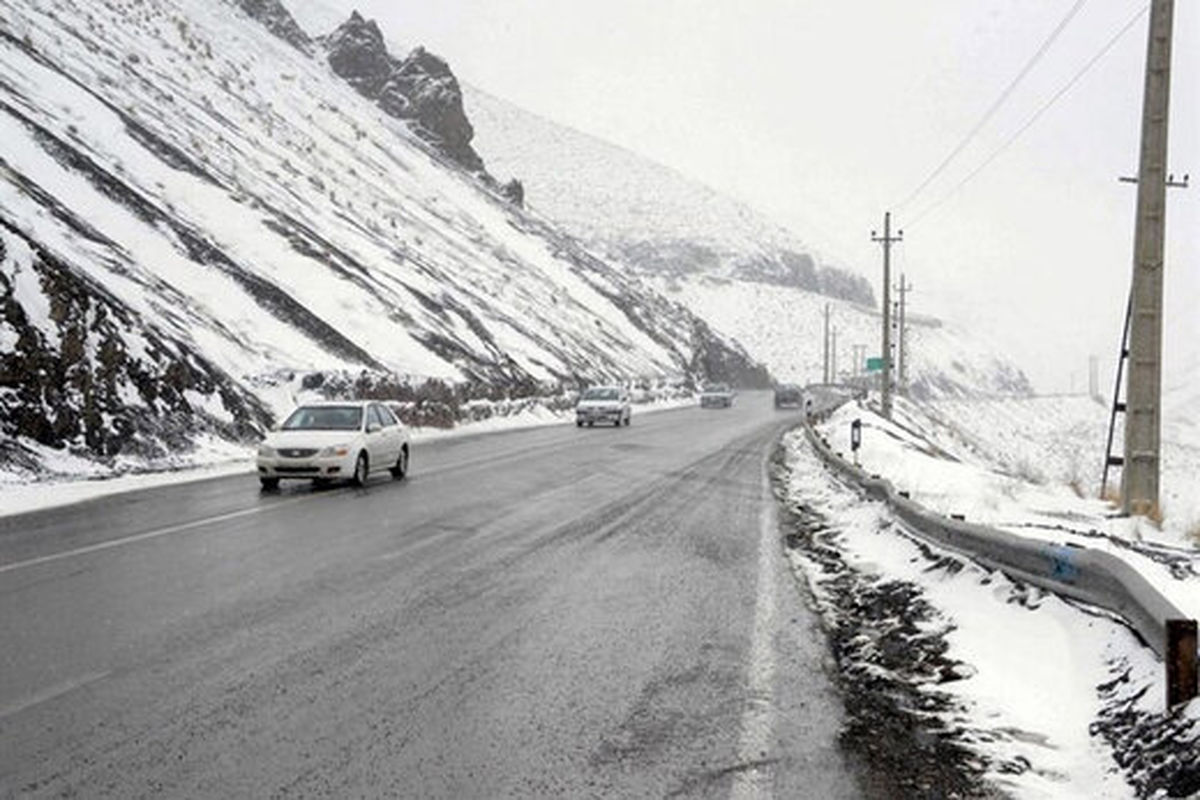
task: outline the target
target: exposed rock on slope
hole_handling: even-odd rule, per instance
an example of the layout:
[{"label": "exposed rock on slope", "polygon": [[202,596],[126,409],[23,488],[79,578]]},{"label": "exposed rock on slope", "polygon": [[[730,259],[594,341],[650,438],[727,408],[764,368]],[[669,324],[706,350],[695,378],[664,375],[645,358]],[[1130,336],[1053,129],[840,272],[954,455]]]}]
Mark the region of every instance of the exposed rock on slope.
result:
[{"label": "exposed rock on slope", "polygon": [[309,37],[301,28],[290,13],[279,0],[236,0],[246,14],[262,23],[266,28],[280,38],[304,52],[310,52],[311,42]]},{"label": "exposed rock on slope", "polygon": [[396,59],[388,53],[382,33],[374,21],[365,19],[356,12],[324,40],[330,67],[364,96],[377,102],[382,110],[393,117],[413,121],[416,131],[458,164],[471,171],[483,171],[483,162],[470,145],[474,132],[463,109],[462,93],[455,77],[444,60],[418,46],[403,59]]},{"label": "exposed rock on slope", "polygon": [[210,433],[227,438],[242,438],[264,425],[270,417],[261,402],[190,345],[143,325],[136,312],[0,221],[0,430],[6,437],[23,438],[51,448],[70,447],[102,457],[122,456],[161,457],[188,444],[199,433]]}]

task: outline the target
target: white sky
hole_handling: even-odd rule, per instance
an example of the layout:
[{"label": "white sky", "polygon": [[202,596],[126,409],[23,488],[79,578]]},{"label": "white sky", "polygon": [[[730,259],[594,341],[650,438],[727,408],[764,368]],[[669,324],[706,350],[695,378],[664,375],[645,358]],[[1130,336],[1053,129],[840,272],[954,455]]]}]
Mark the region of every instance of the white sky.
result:
[{"label": "white sky", "polygon": [[[1111,365],[1117,347],[1131,267],[1134,188],[1115,179],[1136,172],[1146,32],[1146,16],[1031,129],[940,209],[913,226],[905,221],[949,190],[1046,101],[1144,5],[1146,0],[1090,0],[978,139],[909,207],[895,208],[976,122],[1073,4],[1074,0],[744,0],[700,3],[695,0],[319,0],[339,12],[315,9],[312,0],[290,0],[307,27],[355,9],[378,20],[390,38],[425,47],[447,58],[459,78],[524,108],[639,152],[755,206],[794,231],[827,256],[879,281],[879,250],[868,239],[889,207],[906,235],[893,260],[915,283],[912,307],[970,322],[1009,348],[1043,391],[1085,387],[1088,353]],[[1171,191],[1168,218],[1168,373],[1200,366],[1200,265],[1198,188]],[[1170,169],[1200,174],[1200,10],[1195,3],[1176,2]]]}]

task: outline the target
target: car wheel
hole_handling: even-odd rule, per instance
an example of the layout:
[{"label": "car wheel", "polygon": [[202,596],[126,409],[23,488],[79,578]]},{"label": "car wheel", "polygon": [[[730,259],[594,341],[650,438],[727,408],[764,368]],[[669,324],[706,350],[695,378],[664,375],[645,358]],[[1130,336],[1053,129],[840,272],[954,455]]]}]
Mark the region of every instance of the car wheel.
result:
[{"label": "car wheel", "polygon": [[581,420],[577,420],[576,423],[577,427],[583,428],[584,422]]},{"label": "car wheel", "polygon": [[591,428],[592,427],[594,426],[594,422],[590,421],[587,423],[587,427]]},{"label": "car wheel", "polygon": [[261,490],[266,491],[276,491],[279,487],[280,479],[276,477],[260,477]]},{"label": "car wheel", "polygon": [[369,464],[367,456],[365,452],[361,452],[358,456],[352,478],[354,485],[361,487],[366,484],[369,474]]},{"label": "car wheel", "polygon": [[402,479],[406,477],[408,469],[409,453],[407,447],[402,447],[395,466],[389,470],[395,479]]}]

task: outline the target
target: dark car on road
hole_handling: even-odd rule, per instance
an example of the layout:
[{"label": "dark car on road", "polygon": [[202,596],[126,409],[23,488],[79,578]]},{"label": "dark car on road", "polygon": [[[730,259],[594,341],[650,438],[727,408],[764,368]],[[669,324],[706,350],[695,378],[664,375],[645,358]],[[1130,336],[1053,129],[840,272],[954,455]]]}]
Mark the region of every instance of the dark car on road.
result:
[{"label": "dark car on road", "polygon": [[799,409],[804,407],[804,395],[803,390],[799,386],[792,384],[781,384],[775,388],[774,395],[774,404],[776,409],[795,408]]}]

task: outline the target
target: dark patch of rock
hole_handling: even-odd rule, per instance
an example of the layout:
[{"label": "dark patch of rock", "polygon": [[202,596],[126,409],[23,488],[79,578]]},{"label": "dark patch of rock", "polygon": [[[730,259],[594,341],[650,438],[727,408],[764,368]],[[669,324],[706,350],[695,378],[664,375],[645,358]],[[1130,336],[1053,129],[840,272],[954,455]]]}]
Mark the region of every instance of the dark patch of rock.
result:
[{"label": "dark patch of rock", "polygon": [[403,59],[397,59],[388,52],[382,33],[375,21],[365,19],[355,10],[346,22],[325,38],[324,43],[330,67],[364,96],[377,102],[381,109],[390,116],[408,121],[415,132],[448,158],[472,172],[484,172],[483,161],[470,145],[474,131],[465,113],[461,88],[445,60],[418,46]]},{"label": "dark patch of rock", "polygon": [[499,190],[501,195],[507,200],[518,207],[524,207],[525,190],[522,182],[515,178],[512,179],[500,186]]},{"label": "dark patch of rock", "polygon": [[1139,798],[1173,798],[1194,797],[1200,794],[1200,716],[1196,713],[1200,700],[1155,713],[1148,713],[1140,708],[1140,702],[1150,687],[1133,685],[1129,665],[1118,662],[1113,665],[1115,677],[1097,688],[1103,702],[1100,718],[1092,725],[1091,732],[1102,736],[1111,745],[1115,759],[1125,772]]},{"label": "dark patch of rock", "polygon": [[238,5],[250,18],[262,23],[264,27],[302,53],[308,53],[312,47],[312,41],[280,0],[238,0]]},{"label": "dark patch of rock", "polygon": [[262,24],[272,33],[289,44],[306,53],[310,52],[311,40],[284,6],[280,0],[237,0],[239,6],[249,16]]},{"label": "dark patch of rock", "polygon": [[[188,452],[197,433],[207,432],[240,442],[254,437],[269,422],[269,415],[256,398],[186,344],[144,327],[133,311],[25,237],[13,226],[0,218],[0,325],[15,337],[14,347],[0,354],[0,431],[7,437],[24,437],[47,446],[105,460],[121,455],[156,459]],[[18,300],[14,282],[25,271],[25,294],[36,286],[49,310],[49,319],[40,319]],[[28,263],[20,263],[8,248],[21,241],[30,254]],[[201,397],[209,408],[221,408],[220,419],[194,403]],[[16,452],[8,452],[6,463],[21,468]]]}]

